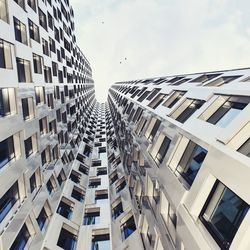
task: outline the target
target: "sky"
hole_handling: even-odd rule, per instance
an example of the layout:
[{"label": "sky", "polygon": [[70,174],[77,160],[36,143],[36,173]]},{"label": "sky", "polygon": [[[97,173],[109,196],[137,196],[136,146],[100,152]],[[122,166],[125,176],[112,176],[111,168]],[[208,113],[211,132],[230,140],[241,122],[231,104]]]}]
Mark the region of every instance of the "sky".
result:
[{"label": "sky", "polygon": [[101,102],[106,101],[108,88],[115,82],[170,75],[246,67],[250,67],[250,0],[128,0],[71,0],[75,15],[76,37],[78,45],[90,62],[92,68],[97,100]]}]

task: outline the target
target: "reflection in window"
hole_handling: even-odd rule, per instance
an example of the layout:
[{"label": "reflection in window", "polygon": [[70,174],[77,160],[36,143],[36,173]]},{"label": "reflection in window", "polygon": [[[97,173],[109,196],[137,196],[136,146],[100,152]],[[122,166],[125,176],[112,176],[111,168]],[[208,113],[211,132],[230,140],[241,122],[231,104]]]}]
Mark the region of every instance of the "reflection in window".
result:
[{"label": "reflection in window", "polygon": [[76,249],[77,237],[76,235],[63,228],[61,230],[57,244],[57,245],[65,250],[72,250]]},{"label": "reflection in window", "polygon": [[241,224],[245,216],[249,209],[249,205],[239,197],[223,184],[221,182],[217,181],[200,215],[200,219],[217,242],[222,249],[228,249],[233,240],[235,235]]},{"label": "reflection in window", "polygon": [[15,240],[12,245],[11,244],[10,250],[21,250],[25,249],[25,247],[27,243],[31,236],[26,225],[27,224],[24,224],[18,234]]},{"label": "reflection in window", "polygon": [[94,235],[92,238],[92,245],[91,250],[109,250],[110,248],[110,239],[109,234],[103,234],[101,235]]},{"label": "reflection in window", "polygon": [[207,152],[207,150],[196,144],[191,141],[190,141],[182,157],[176,170],[184,179],[187,183],[191,186],[206,156]]},{"label": "reflection in window", "polygon": [[133,216],[131,216],[126,222],[121,225],[121,229],[122,237],[123,240],[127,239],[136,229],[136,227]]}]

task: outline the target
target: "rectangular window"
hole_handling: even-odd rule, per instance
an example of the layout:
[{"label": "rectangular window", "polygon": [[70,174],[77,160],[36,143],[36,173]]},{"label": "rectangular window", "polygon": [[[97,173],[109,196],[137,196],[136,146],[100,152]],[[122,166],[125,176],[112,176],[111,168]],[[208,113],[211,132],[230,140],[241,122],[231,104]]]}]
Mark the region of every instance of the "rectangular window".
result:
[{"label": "rectangular window", "polygon": [[18,234],[15,240],[12,245],[11,244],[10,250],[25,249],[25,247],[31,236],[25,223],[24,224]]},{"label": "rectangular window", "polygon": [[50,109],[54,109],[54,101],[53,94],[51,93],[49,94],[47,94],[47,102],[48,106]]},{"label": "rectangular window", "polygon": [[97,190],[95,193],[95,203],[98,204],[104,204],[108,202],[108,191],[106,190]]},{"label": "rectangular window", "polygon": [[150,119],[150,121],[146,131],[145,132],[145,136],[151,143],[154,138],[160,126],[161,122],[161,121],[154,117]]},{"label": "rectangular window", "polygon": [[171,140],[166,136],[162,133],[161,133],[157,139],[156,143],[152,145],[152,146],[149,151],[149,153],[152,157],[158,166],[159,165],[162,163],[167,152],[171,143]]},{"label": "rectangular window", "polygon": [[59,184],[61,187],[62,183],[66,180],[66,177],[63,168],[58,175],[57,178]]},{"label": "rectangular window", "polygon": [[100,184],[101,186],[101,179],[97,178],[99,179],[90,179],[89,182],[89,188],[97,188]]},{"label": "rectangular window", "polygon": [[66,218],[69,219],[71,218],[73,211],[74,203],[64,197],[63,197],[59,204],[58,208],[57,209],[57,213]]},{"label": "rectangular window", "polygon": [[170,108],[171,108],[180,100],[183,95],[184,97],[185,92],[183,91],[174,91],[172,95],[163,103],[163,106]]},{"label": "rectangular window", "polygon": [[16,104],[15,93],[15,89],[13,88],[3,88],[1,89],[0,90],[0,117],[3,117],[16,113]]},{"label": "rectangular window", "polygon": [[6,22],[8,22],[8,17],[7,4],[6,0],[1,0],[0,3],[0,19]]},{"label": "rectangular window", "polygon": [[96,211],[91,211],[85,212],[84,219],[84,220],[83,224],[86,225],[90,225],[99,224],[100,222],[100,209],[98,208],[94,210],[98,210]]},{"label": "rectangular window", "polygon": [[19,58],[16,58],[17,67],[18,79],[19,82],[32,82],[31,73],[30,61]]},{"label": "rectangular window", "polygon": [[158,94],[148,105],[150,108],[155,109],[161,104],[164,99],[165,96],[168,96],[165,94],[160,93],[162,94]]},{"label": "rectangular window", "polygon": [[109,234],[100,234],[98,235],[94,235],[92,238],[92,245],[91,250],[109,250],[110,248],[110,238]]},{"label": "rectangular window", "polygon": [[58,240],[57,245],[65,250],[75,250],[76,248],[77,238],[76,234],[73,233],[63,228],[62,227]]},{"label": "rectangular window", "polygon": [[34,40],[39,43],[40,43],[40,38],[39,27],[29,19],[28,18],[29,30],[30,38]]},{"label": "rectangular window", "polygon": [[42,42],[43,54],[44,54],[48,56],[50,56],[49,45],[49,44],[46,40],[42,38]]},{"label": "rectangular window", "polygon": [[124,212],[123,209],[122,203],[120,199],[119,198],[118,204],[112,204],[112,215],[113,219],[116,219],[117,218]]},{"label": "rectangular window", "polygon": [[32,194],[35,189],[36,191],[37,186],[36,175],[36,171],[30,178],[30,186],[31,192]]},{"label": "rectangular window", "polygon": [[56,185],[54,180],[53,179],[53,178],[54,177],[50,178],[46,184],[46,188],[47,188],[49,194],[52,194],[55,189],[56,189]]},{"label": "rectangular window", "polygon": [[243,97],[237,96],[239,97],[231,97],[226,100],[225,101],[207,120],[207,122],[218,126],[224,128],[244,109],[248,104],[250,101],[250,99],[247,97]]},{"label": "rectangular window", "polygon": [[16,181],[8,191],[1,197],[0,202],[0,224],[9,212],[11,209],[16,203],[20,198],[19,195],[18,182]]},{"label": "rectangular window", "polygon": [[75,186],[74,187],[72,191],[71,196],[72,197],[81,202],[85,201],[84,200],[84,198],[85,194],[84,191],[79,188]]},{"label": "rectangular window", "polygon": [[32,153],[33,155],[33,149],[32,140],[32,136],[30,137],[25,140],[24,139],[25,151],[26,158],[28,158]]},{"label": "rectangular window", "polygon": [[133,214],[129,219],[120,226],[121,230],[122,238],[124,240],[128,238],[136,229],[136,226],[134,221]]},{"label": "rectangular window", "polygon": [[0,142],[0,169],[13,159],[15,158],[15,150],[13,136],[10,136],[10,137]]},{"label": "rectangular window", "polygon": [[14,0],[19,6],[25,10],[25,1],[23,0]]},{"label": "rectangular window", "polygon": [[235,80],[243,75],[239,75],[237,76],[226,76],[220,77],[204,85],[205,86],[220,86],[228,83]]},{"label": "rectangular window", "polygon": [[123,178],[120,180],[119,181],[116,185],[116,193],[118,193],[123,190],[126,186],[127,184],[125,178]]},{"label": "rectangular window", "polygon": [[39,19],[39,23],[47,32],[47,17],[46,16],[40,8],[38,8]]},{"label": "rectangular window", "polygon": [[46,103],[45,94],[45,88],[43,87],[35,87],[35,91],[36,103],[37,105],[41,104],[45,104]]},{"label": "rectangular window", "polygon": [[34,111],[33,98],[31,97],[27,98],[21,99],[22,103],[23,119],[25,120],[29,120],[34,118]]},{"label": "rectangular window", "polygon": [[86,175],[90,174],[89,173],[89,168],[86,166],[82,164],[81,165],[80,163],[79,168],[78,170],[82,173]]},{"label": "rectangular window", "polygon": [[36,12],[36,0],[27,0],[28,5]]},{"label": "rectangular window", "polygon": [[73,170],[72,171],[69,178],[70,179],[77,184],[79,184],[81,179],[81,174]]},{"label": "rectangular window", "polygon": [[34,53],[33,54],[33,59],[34,73],[41,74],[42,74],[43,58],[40,56]]},{"label": "rectangular window", "polygon": [[27,36],[26,25],[21,22],[15,17],[13,17],[14,23],[15,39],[20,42],[27,45],[28,43]]},{"label": "rectangular window", "polygon": [[40,213],[36,220],[37,220],[37,222],[41,231],[43,231],[45,225],[47,220],[48,220],[48,216],[44,208],[42,208]]},{"label": "rectangular window", "polygon": [[39,120],[39,122],[40,134],[43,135],[47,134],[48,132],[48,128],[47,117],[45,117]]},{"label": "rectangular window", "polygon": [[[12,61],[12,44],[8,42],[1,39],[0,40],[0,68],[12,69],[13,68]],[[1,9],[0,11],[1,13]]]},{"label": "rectangular window", "polygon": [[200,146],[191,141],[190,141],[187,146],[180,161],[176,170],[184,179],[187,183],[187,184],[191,186],[198,172],[202,165],[203,161],[204,161],[207,154],[207,150],[206,150]]},{"label": "rectangular window", "polygon": [[230,246],[243,220],[249,209],[249,205],[228,188],[225,185],[218,181],[217,180],[209,196],[207,201],[204,206],[199,217],[202,222],[218,244],[221,249],[228,249]]},{"label": "rectangular window", "polygon": [[183,123],[197,110],[204,104],[204,102],[203,100],[187,99],[172,113],[171,118],[172,118],[179,122]]}]

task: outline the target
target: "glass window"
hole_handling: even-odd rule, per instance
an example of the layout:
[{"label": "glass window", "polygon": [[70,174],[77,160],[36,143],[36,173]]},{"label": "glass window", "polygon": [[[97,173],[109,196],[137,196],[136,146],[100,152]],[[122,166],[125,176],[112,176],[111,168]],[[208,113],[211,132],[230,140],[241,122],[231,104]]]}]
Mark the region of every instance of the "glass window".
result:
[{"label": "glass window", "polygon": [[247,156],[248,157],[250,157],[250,137],[237,151]]},{"label": "glass window", "polygon": [[31,77],[30,62],[27,60],[22,59],[20,58],[16,58],[17,67],[18,79],[19,82],[29,82],[33,81],[31,79]]},{"label": "glass window", "polygon": [[0,169],[10,161],[15,158],[15,154],[14,145],[13,136],[10,137],[1,142],[0,143]]},{"label": "glass window", "polygon": [[207,201],[201,212],[200,217],[201,220],[211,234],[222,249],[228,249],[230,246],[245,216],[249,209],[249,205],[228,188],[223,184],[221,182],[217,181],[212,191],[211,192]]},{"label": "glass window", "polygon": [[122,237],[123,240],[127,239],[136,229],[136,227],[133,216],[131,216],[126,222],[121,225],[121,229]]},{"label": "glass window", "polygon": [[122,202],[120,202],[113,208],[112,213],[113,211],[113,219],[115,219],[120,216],[123,212],[123,209]]},{"label": "glass window", "polygon": [[118,193],[124,189],[126,185],[126,181],[124,179],[121,183],[116,186],[116,193]]},{"label": "glass window", "polygon": [[25,10],[25,1],[23,0],[14,0],[19,6]]},{"label": "glass window", "polygon": [[41,231],[43,231],[46,221],[48,218],[48,216],[44,208],[43,207],[39,215],[36,220],[37,220],[37,222]]},{"label": "glass window", "polygon": [[109,250],[110,248],[110,239],[109,234],[104,234],[102,235],[94,235],[92,238],[92,245],[91,250]]},{"label": "glass window", "polygon": [[243,103],[237,102],[227,101],[208,119],[207,122],[218,125],[220,127],[225,128],[241,111],[246,107],[248,103]]},{"label": "glass window", "polygon": [[0,0],[0,19],[6,22],[8,22],[8,16],[7,5],[6,0]]},{"label": "glass window", "polygon": [[40,8],[38,9],[39,19],[39,23],[47,32],[47,18],[45,14],[44,15],[43,10],[42,12]]},{"label": "glass window", "polygon": [[72,250],[76,249],[77,237],[77,236],[67,230],[63,228],[61,230],[57,244],[57,245],[65,250]]},{"label": "glass window", "polygon": [[187,183],[191,186],[198,172],[201,167],[204,160],[207,154],[207,150],[196,144],[191,141],[190,141],[187,146],[183,155],[176,170],[184,179]]},{"label": "glass window", "polygon": [[36,12],[36,0],[27,0],[28,5]]},{"label": "glass window", "polygon": [[16,181],[9,190],[1,197],[0,202],[0,223],[1,223],[11,209],[19,199],[19,195],[18,184]]},{"label": "glass window", "polygon": [[14,27],[15,35],[15,39],[20,42],[27,45],[28,44],[27,37],[26,25],[21,22],[15,17],[13,17],[14,21]]},{"label": "glass window", "polygon": [[163,106],[170,108],[171,108],[180,100],[183,95],[184,97],[185,92],[179,91],[175,91],[163,104]]},{"label": "glass window", "polygon": [[24,141],[25,149],[26,158],[28,158],[33,152],[32,140],[32,136],[30,137]]},{"label": "glass window", "polygon": [[35,24],[29,19],[28,20],[29,28],[30,38],[34,40],[39,43],[40,43],[40,40],[39,27]]},{"label": "glass window", "polygon": [[96,204],[100,204],[107,203],[108,201],[108,194],[107,190],[105,191],[98,191],[98,193],[96,192],[95,198],[95,202]]},{"label": "glass window", "polygon": [[160,126],[161,122],[161,121],[153,117],[150,122],[145,133],[145,137],[151,142],[154,138]]},{"label": "glass window", "polygon": [[25,247],[27,243],[31,236],[25,223],[19,232],[15,240],[12,245],[11,244],[10,250],[21,250],[25,249]]},{"label": "glass window", "polygon": [[[34,73],[42,74],[43,57],[42,59],[42,57],[38,55],[33,53],[33,59]],[[39,88],[41,87],[36,87]]]},{"label": "glass window", "polygon": [[83,223],[84,225],[88,225],[99,224],[100,222],[100,211],[96,211],[94,212],[89,212],[85,213],[84,217],[84,221]]},{"label": "glass window", "polygon": [[46,185],[47,189],[50,195],[54,190],[54,187],[51,180],[48,180],[47,184]]},{"label": "glass window", "polygon": [[72,191],[71,197],[72,197],[81,202],[85,201],[84,200],[84,195],[83,191],[78,188],[79,187],[74,187]]},{"label": "glass window", "polygon": [[12,64],[12,60],[11,47],[12,45],[8,42],[1,39],[0,40],[0,68],[12,69],[13,68]]},{"label": "glass window", "polygon": [[15,97],[14,96],[10,99],[10,90],[12,90],[11,92],[13,93],[12,91],[15,89],[2,88],[4,89],[0,89],[0,117],[3,117],[11,114],[11,112],[10,101],[14,102],[13,101],[15,100],[11,100]]},{"label": "glass window", "polygon": [[64,200],[63,202],[64,198],[59,204],[58,208],[57,209],[57,213],[68,219],[70,219],[73,211],[73,203],[72,203],[69,201],[67,201],[67,204]]},{"label": "glass window", "polygon": [[30,185],[31,193],[33,193],[33,191],[37,188],[36,177],[36,173],[34,173],[30,178]]}]

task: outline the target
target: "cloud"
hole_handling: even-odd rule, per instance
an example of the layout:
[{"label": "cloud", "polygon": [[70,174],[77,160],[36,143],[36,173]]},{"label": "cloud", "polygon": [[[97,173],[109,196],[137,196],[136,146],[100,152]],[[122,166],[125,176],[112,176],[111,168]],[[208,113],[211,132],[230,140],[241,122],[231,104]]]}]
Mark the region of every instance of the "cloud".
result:
[{"label": "cloud", "polygon": [[72,0],[75,16],[77,42],[91,63],[96,87],[97,99],[105,102],[108,86],[117,81],[136,79],[157,76],[233,68],[246,67],[250,62],[250,32],[248,26],[250,19],[249,4],[246,0],[238,4],[233,0],[188,0],[100,0]]}]

